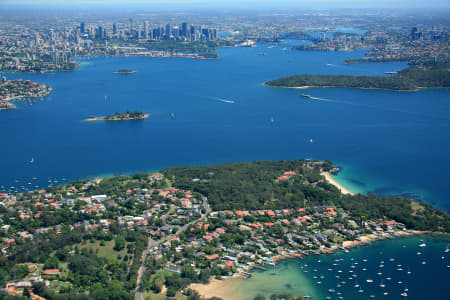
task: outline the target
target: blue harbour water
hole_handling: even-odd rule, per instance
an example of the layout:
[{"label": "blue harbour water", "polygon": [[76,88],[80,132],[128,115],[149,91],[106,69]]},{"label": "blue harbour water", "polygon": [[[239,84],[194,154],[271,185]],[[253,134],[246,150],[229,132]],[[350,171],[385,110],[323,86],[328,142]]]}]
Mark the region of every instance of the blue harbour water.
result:
[{"label": "blue harbour water", "polygon": [[[289,293],[293,295],[307,295],[315,299],[344,299],[348,300],[371,299],[384,299],[388,300],[401,299],[448,299],[450,288],[448,284],[450,269],[450,253],[444,253],[450,239],[436,236],[417,236],[376,242],[368,246],[351,249],[349,253],[337,252],[331,255],[309,256],[303,259],[292,259],[280,261],[276,267],[268,267],[267,272],[255,271],[250,279],[237,282],[233,287],[237,294],[245,294],[244,299],[252,299],[259,294],[267,296],[275,294]],[[422,248],[418,246],[423,243],[428,246]],[[407,296],[401,296],[405,292]]]},{"label": "blue harbour water", "polygon": [[[379,75],[406,67],[406,63],[386,63],[343,65],[345,59],[362,57],[365,51],[339,52],[304,52],[289,50],[292,42],[276,46],[260,45],[254,48],[219,48],[220,60],[199,60],[183,58],[152,58],[140,57],[118,58],[78,58],[82,65],[74,72],[43,74],[1,74],[11,78],[23,78],[51,85],[53,92],[42,100],[16,101],[18,109],[0,112],[1,145],[0,150],[0,183],[6,191],[65,182],[79,178],[150,171],[172,166],[213,164],[223,162],[307,158],[331,160],[343,168],[336,178],[346,187],[357,192],[385,195],[404,195],[422,200],[450,212],[450,203],[447,192],[450,163],[450,91],[446,89],[428,89],[417,92],[401,92],[378,90],[338,89],[310,89],[306,92],[315,98],[308,100],[299,97],[301,90],[270,88],[262,84],[269,80],[298,73],[324,74]],[[407,299],[422,299],[429,294],[444,300],[449,287],[441,280],[449,278],[449,269],[443,267],[439,253],[449,241],[431,239],[425,251],[430,251],[427,265],[416,265],[414,246],[418,241],[413,238],[403,240],[409,252],[395,254],[415,272],[407,287],[412,290]],[[91,115],[100,116],[135,109],[152,115],[143,121],[117,122],[82,122]],[[399,241],[387,241],[351,251],[353,255],[368,258],[371,264],[380,259],[378,252],[403,251]],[[320,298],[328,296],[326,291],[335,283],[326,279],[321,286],[309,285]],[[381,298],[376,288],[367,287],[365,296],[351,294],[349,287],[344,289],[346,299],[363,299],[372,293]],[[120,68],[134,68],[138,72],[129,76],[111,73]],[[276,268],[297,268],[297,262],[285,261]],[[335,254],[320,259],[324,261],[344,256],[348,264],[347,254]],[[394,287],[392,296],[385,299],[399,299],[400,286]],[[372,265],[370,271],[377,287],[379,283]],[[290,292],[289,286],[277,285],[280,291]],[[252,288],[265,288],[257,283]]]}]

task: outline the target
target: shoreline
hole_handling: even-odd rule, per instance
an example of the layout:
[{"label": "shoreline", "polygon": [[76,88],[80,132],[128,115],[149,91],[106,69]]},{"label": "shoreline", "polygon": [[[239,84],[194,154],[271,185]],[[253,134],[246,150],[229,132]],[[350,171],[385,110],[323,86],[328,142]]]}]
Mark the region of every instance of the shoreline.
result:
[{"label": "shoreline", "polygon": [[151,116],[149,115],[151,114],[144,114],[142,118],[138,118],[124,119],[106,119],[106,117],[95,117],[89,118],[82,120],[85,122],[103,121],[128,121],[143,120]]},{"label": "shoreline", "polygon": [[332,179],[332,174],[328,172],[321,172],[321,175],[325,177],[328,182],[338,188],[341,192],[343,194],[355,195],[357,193],[355,193],[344,187],[333,178]]},{"label": "shoreline", "polygon": [[[418,235],[442,235],[449,236],[450,234],[446,233],[428,231],[407,230],[403,231],[397,231],[393,233],[384,232],[380,235],[372,234],[364,235],[353,241],[343,241],[339,247],[313,250],[311,253],[305,254],[297,252],[273,256],[272,259],[274,263],[281,260],[298,258],[301,259],[307,256],[314,255],[328,255],[338,251],[344,251],[351,248],[355,248],[363,246],[368,246],[374,242],[381,241],[388,239],[393,239],[406,237],[410,237]],[[236,300],[236,294],[230,294],[230,284],[232,288],[234,284],[239,283],[239,280],[243,280],[239,273],[235,273],[232,277],[220,280],[213,278],[210,279],[210,283],[206,284],[197,283],[189,285],[189,288],[197,291],[201,297],[211,298],[212,297],[218,297],[224,300]],[[256,266],[261,264],[256,264],[249,266],[248,272]]]},{"label": "shoreline", "polygon": [[299,89],[301,90],[315,88],[346,88],[350,89],[371,90],[383,90],[399,92],[417,92],[425,88],[419,87],[414,88],[416,89],[408,90],[401,90],[385,88],[375,88],[355,87],[350,87],[330,86],[295,86],[291,87],[287,86],[275,86],[264,83],[264,85],[270,87],[274,88],[295,89]]},{"label": "shoreline", "polygon": [[49,86],[49,88],[45,94],[46,95],[32,96],[16,96],[3,99],[0,99],[0,102],[8,103],[8,104],[12,106],[13,107],[5,108],[0,108],[0,110],[10,110],[18,108],[13,104],[10,102],[13,101],[26,98],[42,98],[48,96],[52,91],[52,90]]}]

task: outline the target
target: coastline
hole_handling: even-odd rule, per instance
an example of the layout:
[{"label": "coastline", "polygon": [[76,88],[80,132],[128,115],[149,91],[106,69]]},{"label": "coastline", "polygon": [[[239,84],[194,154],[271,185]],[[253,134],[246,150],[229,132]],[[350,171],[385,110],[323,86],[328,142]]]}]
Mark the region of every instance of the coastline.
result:
[{"label": "coastline", "polygon": [[420,87],[416,87],[415,89],[409,90],[401,90],[385,88],[374,88],[354,87],[350,87],[330,86],[295,86],[291,87],[285,86],[275,86],[264,83],[264,85],[274,88],[296,89],[301,89],[301,90],[305,89],[318,88],[347,88],[352,89],[371,90],[383,90],[401,92],[415,92],[419,91],[424,88]]},{"label": "coastline", "polygon": [[102,121],[125,121],[142,120],[147,118],[151,115],[149,114],[143,114],[145,115],[141,118],[123,119],[107,119],[104,117],[95,117],[89,118],[82,120],[85,122]]},{"label": "coastline", "polygon": [[13,106],[9,108],[0,108],[0,110],[7,110],[16,109],[16,106],[13,104],[9,102],[12,101],[25,98],[42,98],[47,96],[51,93],[52,89],[49,87],[48,91],[44,94],[46,95],[32,96],[16,96],[3,99],[0,99],[0,102],[10,103],[9,104]]},{"label": "coastline", "polygon": [[334,179],[332,177],[331,173],[327,172],[322,172],[321,175],[323,175],[329,183],[333,185],[338,188],[341,192],[343,194],[355,195],[355,193],[354,193],[349,190],[345,188],[339,183]]},{"label": "coastline", "polygon": [[[278,255],[272,257],[273,262],[286,259],[301,258],[311,255],[317,254],[318,255],[326,255],[331,254],[337,251],[344,251],[347,249],[369,245],[374,242],[389,239],[408,237],[418,235],[430,234],[435,235],[443,235],[450,236],[447,233],[411,230],[406,230],[404,231],[397,231],[393,233],[385,232],[379,235],[373,234],[364,235],[353,241],[343,241],[340,247],[329,248],[314,250],[310,253],[304,254],[298,252]],[[236,285],[243,279],[238,272],[232,277],[220,280],[212,278],[208,284],[192,284],[188,287],[197,291],[201,297],[211,298],[209,297],[218,297],[224,300],[244,299],[243,298],[236,298],[243,295],[236,294],[235,291]],[[248,271],[259,264],[250,266]],[[233,290],[233,294],[229,292]]]}]

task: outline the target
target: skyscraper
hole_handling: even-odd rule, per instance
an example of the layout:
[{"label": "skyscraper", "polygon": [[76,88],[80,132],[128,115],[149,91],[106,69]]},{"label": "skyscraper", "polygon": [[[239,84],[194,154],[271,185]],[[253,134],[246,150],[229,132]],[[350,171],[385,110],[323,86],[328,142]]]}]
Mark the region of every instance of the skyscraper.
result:
[{"label": "skyscraper", "polygon": [[149,32],[150,34],[149,27],[149,21],[144,21],[144,38],[147,39],[149,38]]},{"label": "skyscraper", "polygon": [[131,35],[133,28],[133,21],[131,17],[129,20],[129,32]]},{"label": "skyscraper", "polygon": [[113,25],[113,35],[116,35],[117,33],[117,26],[115,22]]},{"label": "skyscraper", "polygon": [[187,24],[186,22],[183,22],[181,26],[181,28],[180,35],[184,37],[187,37],[188,33],[188,29]]},{"label": "skyscraper", "polygon": [[80,31],[81,33],[85,33],[86,28],[85,27],[85,22],[81,22],[80,25]]},{"label": "skyscraper", "polygon": [[165,34],[166,38],[169,38],[170,37],[172,33],[171,30],[171,26],[170,24],[166,24],[165,29]]}]

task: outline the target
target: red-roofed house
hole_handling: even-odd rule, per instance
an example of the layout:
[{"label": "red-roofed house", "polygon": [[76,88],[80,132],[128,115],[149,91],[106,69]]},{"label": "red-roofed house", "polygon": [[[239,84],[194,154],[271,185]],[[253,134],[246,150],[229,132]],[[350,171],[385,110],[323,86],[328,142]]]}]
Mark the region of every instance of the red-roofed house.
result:
[{"label": "red-roofed house", "polygon": [[225,230],[221,228],[218,228],[214,231],[219,234],[224,234],[225,232]]},{"label": "red-roofed house", "polygon": [[219,257],[219,255],[217,254],[212,254],[214,255],[206,256],[204,257],[208,260],[212,260],[220,258]]},{"label": "red-roofed house", "polygon": [[276,215],[272,210],[268,210],[267,213],[268,216],[273,217]]},{"label": "red-roofed house", "polygon": [[234,265],[235,264],[231,261],[225,261],[224,265],[228,267],[233,267]]},{"label": "red-roofed house", "polygon": [[60,269],[46,269],[48,270],[44,270],[42,274],[45,275],[58,275],[60,271],[58,270]]},{"label": "red-roofed house", "polygon": [[283,173],[283,175],[290,176],[296,175],[296,172],[292,171],[287,171]]}]

